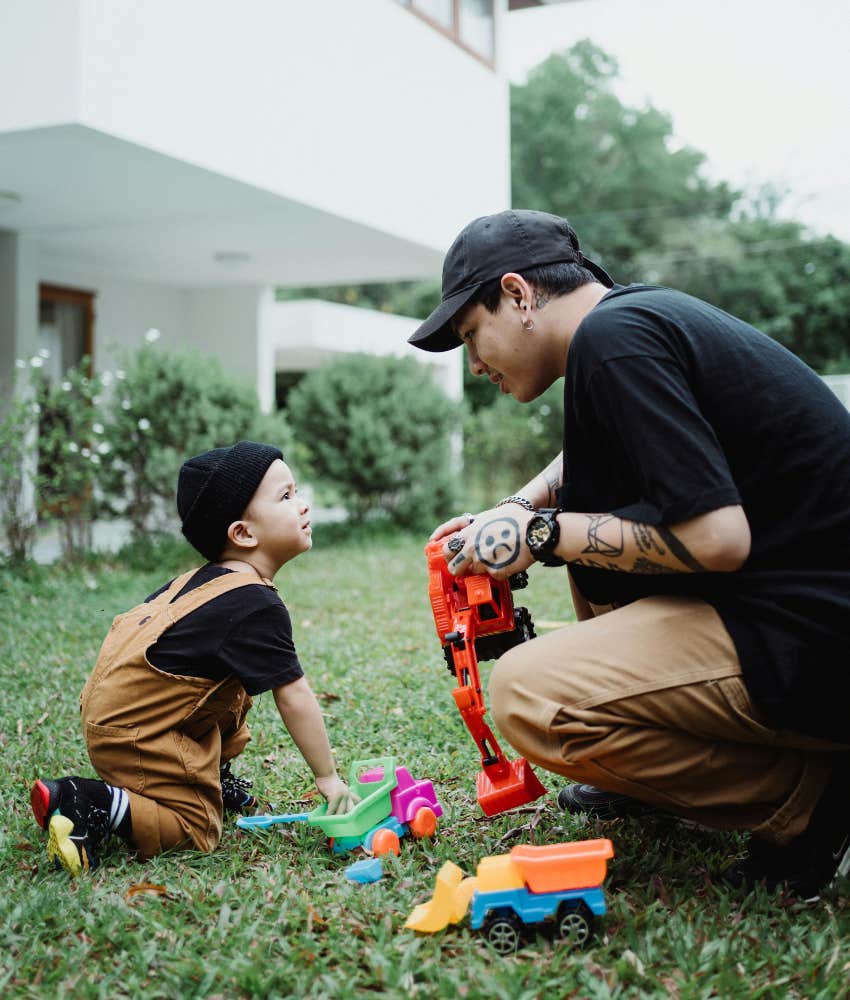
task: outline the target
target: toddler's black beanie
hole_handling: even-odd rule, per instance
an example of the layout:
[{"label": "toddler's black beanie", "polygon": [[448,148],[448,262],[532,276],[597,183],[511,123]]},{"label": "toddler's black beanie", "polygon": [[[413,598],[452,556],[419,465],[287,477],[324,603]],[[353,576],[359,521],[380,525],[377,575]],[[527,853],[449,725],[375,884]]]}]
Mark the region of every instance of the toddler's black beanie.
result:
[{"label": "toddler's black beanie", "polygon": [[216,561],[224,549],[230,524],[240,519],[269,467],[275,460],[283,458],[282,452],[274,446],[248,441],[241,441],[229,447],[212,449],[187,460],[180,469],[177,490],[177,506],[184,536],[209,561]]}]

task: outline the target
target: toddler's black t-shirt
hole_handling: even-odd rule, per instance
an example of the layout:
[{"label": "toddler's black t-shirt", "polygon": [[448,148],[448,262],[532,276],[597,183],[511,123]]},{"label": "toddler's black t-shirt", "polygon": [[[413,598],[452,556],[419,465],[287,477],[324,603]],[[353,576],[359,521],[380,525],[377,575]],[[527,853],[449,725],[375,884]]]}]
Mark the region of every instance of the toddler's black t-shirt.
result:
[{"label": "toddler's black t-shirt", "polygon": [[[274,589],[258,583],[237,588],[214,598],[171,626],[147,652],[148,660],[160,670],[177,675],[203,677],[218,681],[232,674],[239,679],[248,694],[252,696],[299,679],[303,674],[292,637],[291,620],[287,609]],[[196,572],[173,600],[203,584],[233,571],[207,563]],[[150,601],[167,589],[172,580],[145,599]]]}]

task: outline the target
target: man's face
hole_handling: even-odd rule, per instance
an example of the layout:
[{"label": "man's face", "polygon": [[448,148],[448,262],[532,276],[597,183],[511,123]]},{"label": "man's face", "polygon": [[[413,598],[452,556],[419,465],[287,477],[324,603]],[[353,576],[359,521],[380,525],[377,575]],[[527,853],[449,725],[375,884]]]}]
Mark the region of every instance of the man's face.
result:
[{"label": "man's face", "polygon": [[486,375],[501,393],[510,393],[518,402],[528,402],[538,397],[549,385],[541,368],[537,339],[522,327],[522,314],[515,299],[504,293],[496,313],[491,313],[480,303],[468,307],[461,312],[455,322],[455,330],[466,347],[470,371],[477,376]]}]

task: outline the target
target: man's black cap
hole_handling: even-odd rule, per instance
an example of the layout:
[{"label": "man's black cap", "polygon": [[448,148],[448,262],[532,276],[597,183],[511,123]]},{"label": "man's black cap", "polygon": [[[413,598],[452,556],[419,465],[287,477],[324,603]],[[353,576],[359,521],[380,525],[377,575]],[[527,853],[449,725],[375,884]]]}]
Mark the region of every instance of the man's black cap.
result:
[{"label": "man's black cap", "polygon": [[529,210],[510,210],[475,219],[462,230],[448,251],[443,266],[441,303],[407,341],[415,346],[429,352],[441,352],[461,346],[461,342],[451,327],[451,321],[483,284],[504,274],[555,263],[576,263],[586,268],[604,285],[611,288],[614,283],[605,270],[582,254],[577,235],[566,219],[548,213]]}]

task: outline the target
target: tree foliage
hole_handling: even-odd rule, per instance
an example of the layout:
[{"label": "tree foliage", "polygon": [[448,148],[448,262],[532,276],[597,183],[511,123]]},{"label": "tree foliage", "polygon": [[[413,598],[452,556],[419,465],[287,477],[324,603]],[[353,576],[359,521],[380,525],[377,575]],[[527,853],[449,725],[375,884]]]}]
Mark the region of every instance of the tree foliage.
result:
[{"label": "tree foliage", "polygon": [[703,224],[692,229],[660,251],[645,257],[650,280],[674,286],[709,301],[742,318],[792,350],[818,371],[850,370],[850,246],[833,237],[815,238],[808,236],[802,224],[755,213],[720,226]]},{"label": "tree foliage", "polygon": [[422,527],[449,508],[454,485],[450,467],[451,433],[459,424],[458,410],[432,381],[428,372],[414,360],[350,354],[309,373],[289,395],[286,411],[296,435],[309,448],[309,463],[314,473],[336,487],[350,515],[358,521],[381,509],[400,525]]},{"label": "tree foliage", "polygon": [[687,229],[696,218],[726,219],[738,195],[725,183],[713,183],[704,176],[705,154],[688,147],[676,147],[670,116],[649,105],[641,110],[623,105],[612,89],[618,74],[617,61],[586,39],[560,55],[552,55],[530,73],[526,84],[511,88],[512,168],[513,206],[542,210],[566,217],[573,223],[589,256],[608,264],[619,282],[640,280],[639,256],[646,248],[664,245],[671,233]]}]

